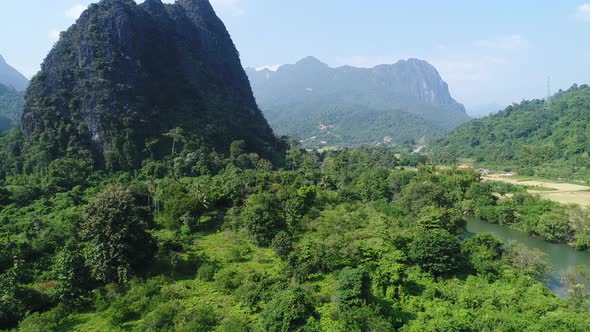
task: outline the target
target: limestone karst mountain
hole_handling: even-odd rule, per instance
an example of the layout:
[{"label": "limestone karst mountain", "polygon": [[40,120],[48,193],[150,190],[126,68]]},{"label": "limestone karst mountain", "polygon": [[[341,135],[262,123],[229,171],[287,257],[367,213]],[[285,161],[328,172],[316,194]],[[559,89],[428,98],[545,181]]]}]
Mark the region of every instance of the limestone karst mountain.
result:
[{"label": "limestone karst mountain", "polygon": [[[223,23],[216,15],[208,0],[180,0],[172,4],[164,4],[159,0],[148,0],[138,5],[132,0],[103,0],[96,4],[92,4],[62,36],[45,60],[39,73],[34,77],[28,90],[22,126],[27,142],[23,152],[45,162],[77,151],[83,155],[91,154],[97,164],[112,169],[128,169],[138,167],[149,149],[150,154],[169,152],[174,139],[203,143],[221,152],[227,152],[232,141],[245,140],[246,150],[269,156],[277,144],[274,134],[256,105],[247,77],[241,65],[238,53]],[[163,134],[177,128],[182,128],[183,137],[171,138]]]}]

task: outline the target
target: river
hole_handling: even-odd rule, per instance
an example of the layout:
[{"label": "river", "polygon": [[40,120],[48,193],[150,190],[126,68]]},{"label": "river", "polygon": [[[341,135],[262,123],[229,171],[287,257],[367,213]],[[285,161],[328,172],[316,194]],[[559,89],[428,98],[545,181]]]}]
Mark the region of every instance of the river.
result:
[{"label": "river", "polygon": [[523,244],[532,249],[537,249],[544,253],[546,261],[552,271],[547,273],[548,281],[546,285],[556,294],[561,297],[565,297],[566,291],[564,286],[560,281],[560,275],[571,267],[579,266],[583,266],[590,270],[590,251],[578,251],[567,245],[548,242],[539,238],[533,237],[524,232],[512,229],[501,225],[485,222],[470,218],[467,223],[467,230],[469,234],[486,233],[490,233],[501,239],[506,243],[513,241]]}]

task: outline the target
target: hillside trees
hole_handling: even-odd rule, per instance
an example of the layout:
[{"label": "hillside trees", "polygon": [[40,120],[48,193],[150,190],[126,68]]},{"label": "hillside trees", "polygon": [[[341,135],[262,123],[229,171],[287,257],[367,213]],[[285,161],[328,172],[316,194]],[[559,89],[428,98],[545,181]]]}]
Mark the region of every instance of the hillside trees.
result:
[{"label": "hillside trees", "polygon": [[[590,119],[590,87],[574,85],[566,91],[555,94],[549,109],[542,100],[533,100],[511,105],[499,113],[480,119],[476,119],[457,128],[446,137],[439,139],[431,148],[434,160],[440,163],[453,163],[458,159],[471,158],[477,164],[498,169],[510,168],[522,174],[589,181],[590,177],[590,164],[588,138],[588,123]],[[442,158],[443,151],[447,153],[446,158]]]}]

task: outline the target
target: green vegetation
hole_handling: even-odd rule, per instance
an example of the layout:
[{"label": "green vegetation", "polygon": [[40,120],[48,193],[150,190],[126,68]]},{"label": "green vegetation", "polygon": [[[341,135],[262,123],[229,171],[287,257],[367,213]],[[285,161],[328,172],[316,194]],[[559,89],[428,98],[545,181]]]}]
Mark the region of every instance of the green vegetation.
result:
[{"label": "green vegetation", "polygon": [[[151,0],[138,5],[133,0],[105,0],[93,5],[62,36],[29,86],[21,131],[14,129],[0,135],[0,329],[19,331],[286,331],[589,331],[590,277],[582,268],[569,271],[562,277],[569,296],[561,300],[543,284],[547,267],[539,253],[516,244],[505,244],[491,234],[466,235],[466,218],[477,218],[524,230],[550,241],[570,243],[581,250],[590,250],[590,210],[567,208],[526,193],[524,189],[509,184],[484,182],[476,172],[430,166],[425,157],[402,148],[362,147],[320,152],[303,150],[296,142],[288,152],[259,112],[229,34],[207,1],[181,0],[170,6]],[[427,79],[419,81],[436,105],[424,105],[424,101],[398,99],[410,112],[371,117],[376,121],[400,120],[392,128],[377,128],[376,135],[402,128],[401,120],[428,118],[431,126],[445,130],[466,119],[462,105],[453,101],[435,69],[418,60],[407,61],[409,81],[419,69]],[[559,95],[552,107],[582,112],[587,86]],[[345,96],[382,112],[392,107],[387,98],[372,103],[347,92]],[[576,155],[586,158],[582,133],[574,138],[577,148],[549,161]],[[409,84],[379,80],[389,97],[392,88],[406,89]],[[571,146],[565,132],[554,130],[555,146]],[[528,102],[519,106],[526,115]],[[533,151],[520,146],[515,151]]]},{"label": "green vegetation", "polygon": [[[563,277],[570,290],[568,300],[559,299],[542,284],[545,266],[535,253],[518,246],[507,246],[487,233],[464,240],[465,217],[476,216],[494,222],[525,228],[550,240],[574,242],[585,249],[590,242],[590,217],[586,210],[574,210],[569,216],[560,205],[538,199],[508,184],[483,182],[475,172],[423,166],[406,170],[388,148],[348,149],[320,154],[295,148],[287,152],[285,167],[273,167],[271,163],[245,151],[241,142],[233,143],[230,157],[194,158],[195,152],[182,147],[163,160],[147,159],[140,170],[107,174],[92,169],[92,164],[61,158],[31,174],[18,171],[18,160],[0,159],[0,325],[20,331],[319,331],[453,331],[533,331],[560,330],[583,331],[589,330],[587,273],[575,270]],[[13,133],[1,139],[5,155],[17,144],[18,135]]]},{"label": "green vegetation", "polygon": [[549,108],[542,100],[524,101],[519,104],[515,104],[496,114],[485,118],[472,121],[460,127],[438,142],[431,148],[433,160],[437,162],[453,162],[453,158],[472,158],[476,164],[500,170],[509,169],[517,172],[522,175],[532,175],[562,179],[590,181],[590,160],[589,154],[590,120],[590,87],[573,85],[569,90],[559,92],[552,98]]}]

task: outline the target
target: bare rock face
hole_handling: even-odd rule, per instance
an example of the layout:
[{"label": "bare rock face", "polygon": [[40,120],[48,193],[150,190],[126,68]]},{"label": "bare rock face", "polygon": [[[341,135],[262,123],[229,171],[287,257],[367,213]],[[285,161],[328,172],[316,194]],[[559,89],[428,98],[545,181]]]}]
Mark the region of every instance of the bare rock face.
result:
[{"label": "bare rock face", "polygon": [[246,74],[241,66],[238,53],[223,23],[216,15],[208,0],[180,0],[172,5],[163,3],[159,0],[147,0],[138,6],[133,0],[103,0],[86,10],[74,25],[65,32],[43,63],[41,71],[32,81],[26,97],[27,102],[21,124],[29,148],[44,151],[44,159],[52,160],[78,150],[90,151],[97,164],[112,169],[127,169],[139,166],[144,156],[146,141],[165,143],[164,133],[174,128],[181,127],[187,136],[210,145],[219,151],[225,152],[233,140],[246,140],[248,150],[265,155],[271,154],[277,140],[255,103]]}]

